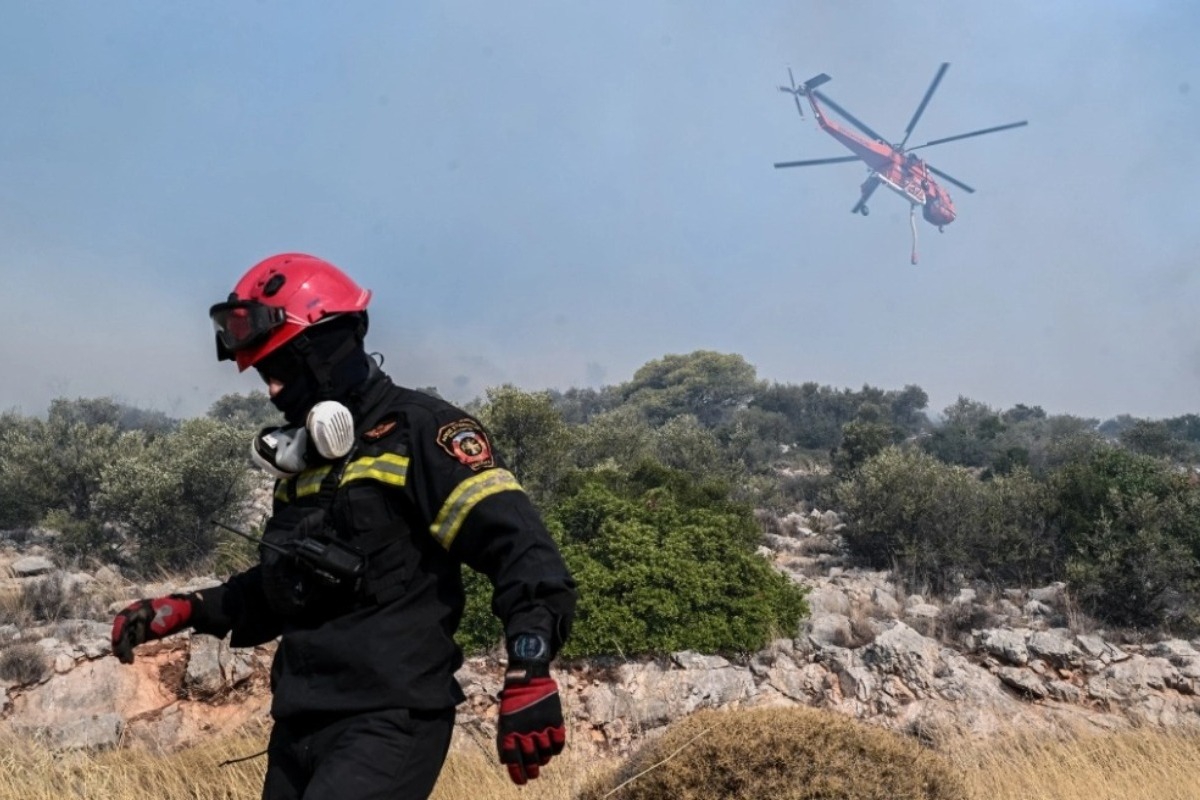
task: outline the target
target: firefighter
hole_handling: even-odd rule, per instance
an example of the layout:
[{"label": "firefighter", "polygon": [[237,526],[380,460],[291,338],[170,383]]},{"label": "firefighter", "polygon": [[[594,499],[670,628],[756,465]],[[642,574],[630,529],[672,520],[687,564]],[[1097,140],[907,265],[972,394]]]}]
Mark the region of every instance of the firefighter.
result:
[{"label": "firefighter", "polygon": [[288,425],[261,431],[251,444],[251,459],[277,477],[272,512],[265,525],[259,563],[210,589],[137,601],[116,615],[112,630],[113,654],[131,664],[136,645],[190,628],[246,648],[279,639],[271,670],[272,725],[263,798],[425,798],[432,791],[450,745],[456,706],[466,698],[454,676],[463,659],[453,637],[464,611],[462,563],[486,575],[493,585],[492,608],[503,624],[507,656],[497,735],[498,756],[517,785],[534,778],[566,741],[561,702],[549,665],[569,634],[576,600],[575,584],[539,515],[476,419],[440,399],[395,385],[364,348],[370,294],[335,266],[313,256],[291,253],[269,257],[248,270],[227,300],[211,307],[219,359],[257,370]]}]

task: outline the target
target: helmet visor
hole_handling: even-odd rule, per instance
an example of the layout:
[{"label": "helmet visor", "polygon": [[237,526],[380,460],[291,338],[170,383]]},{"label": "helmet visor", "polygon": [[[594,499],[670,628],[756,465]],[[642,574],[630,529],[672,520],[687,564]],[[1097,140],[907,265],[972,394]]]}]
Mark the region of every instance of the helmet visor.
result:
[{"label": "helmet visor", "polygon": [[210,313],[220,344],[230,353],[253,346],[263,340],[275,329],[284,324],[286,317],[285,311],[282,307],[269,306],[256,301],[231,301],[212,306]]}]

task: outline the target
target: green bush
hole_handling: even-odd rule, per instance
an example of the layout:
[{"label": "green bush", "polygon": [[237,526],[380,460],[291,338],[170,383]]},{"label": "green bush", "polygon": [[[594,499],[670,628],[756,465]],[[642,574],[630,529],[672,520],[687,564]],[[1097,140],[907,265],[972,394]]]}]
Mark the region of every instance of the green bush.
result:
[{"label": "green bush", "polygon": [[[705,652],[743,653],[757,651],[775,636],[793,636],[803,615],[807,613],[802,590],[754,552],[761,535],[749,508],[730,501],[728,487],[719,483],[700,483],[691,475],[646,461],[631,473],[608,469],[572,473],[565,481],[556,504],[546,511],[547,522],[579,587],[580,598],[573,633],[562,654],[567,657],[613,654],[633,655],[693,649]],[[491,586],[487,579],[469,569],[463,570],[467,604],[456,640],[469,653],[489,650],[501,642],[502,630],[490,610]]]},{"label": "green bush", "polygon": [[849,520],[844,536],[849,553],[859,562],[877,569],[897,568],[913,585],[927,585],[936,591],[946,590],[958,577],[1032,581],[1052,576],[1052,543],[1044,528],[1044,490],[1025,470],[984,482],[965,468],[949,465],[920,450],[890,447],[864,463],[836,488],[837,501]]},{"label": "green bush", "polygon": [[1098,618],[1114,624],[1141,628],[1165,626],[1189,632],[1200,629],[1200,518],[1200,488],[1163,461],[1113,446],[1093,451],[1088,458],[1068,464],[1053,475],[1050,481],[1054,497],[1053,522],[1065,552],[1068,584],[1083,608]]},{"label": "green bush", "polygon": [[175,434],[150,440],[125,436],[119,453],[103,471],[103,487],[96,499],[96,511],[121,540],[137,545],[131,556],[133,566],[144,572],[190,568],[213,559],[217,534],[209,519],[227,517],[240,507],[247,495],[250,474],[247,468],[245,430],[206,418],[187,420]]},{"label": "green bush", "polygon": [[27,461],[37,451],[32,443],[37,435],[38,424],[36,420],[10,412],[0,414],[0,529],[21,528],[34,525],[46,511],[46,504],[51,499],[39,491],[40,487],[30,478]]},{"label": "green bush", "polygon": [[841,442],[834,452],[831,459],[834,474],[844,478],[869,459],[877,455],[896,440],[896,431],[892,426],[878,422],[862,420],[854,420],[843,426]]},{"label": "green bush", "polygon": [[462,570],[466,602],[461,622],[455,638],[460,647],[468,654],[473,655],[488,652],[503,643],[503,629],[501,623],[491,610],[492,586],[485,575],[463,566]]},{"label": "green bush", "polygon": [[21,499],[3,502],[8,519],[0,520],[1,525],[17,527],[34,524],[52,510],[60,510],[76,521],[87,520],[93,512],[92,504],[100,488],[102,468],[112,460],[121,434],[113,422],[97,421],[98,408],[108,409],[107,405],[80,401],[54,401],[46,420],[8,416],[4,421],[5,429],[0,446],[0,488],[4,495]]},{"label": "green bush", "polygon": [[722,484],[698,482],[693,476],[647,461],[628,474],[609,469],[576,474],[558,504],[548,511],[548,522],[561,541],[565,557],[579,585],[580,599],[574,632],[564,654],[569,656],[658,653],[689,649],[705,652],[751,652],[759,649],[775,636],[792,636],[807,609],[802,590],[755,552],[761,534],[749,508],[730,501],[728,487]]}]

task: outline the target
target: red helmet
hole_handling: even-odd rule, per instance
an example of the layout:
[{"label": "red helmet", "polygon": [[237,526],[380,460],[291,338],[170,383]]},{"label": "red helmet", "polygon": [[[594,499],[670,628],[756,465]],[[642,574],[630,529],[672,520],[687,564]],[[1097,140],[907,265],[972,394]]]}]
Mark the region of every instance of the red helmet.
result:
[{"label": "red helmet", "polygon": [[209,313],[215,327],[219,360],[235,359],[240,371],[244,371],[291,340],[308,328],[333,316],[352,313],[364,315],[372,293],[362,288],[335,266],[313,256],[296,253],[286,253],[272,256],[256,264],[241,278],[227,302],[213,305]]}]

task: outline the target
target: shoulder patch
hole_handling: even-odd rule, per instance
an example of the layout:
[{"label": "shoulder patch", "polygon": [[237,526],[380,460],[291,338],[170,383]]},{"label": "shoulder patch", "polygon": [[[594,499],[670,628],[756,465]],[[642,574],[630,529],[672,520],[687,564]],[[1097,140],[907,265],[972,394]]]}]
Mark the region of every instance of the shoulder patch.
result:
[{"label": "shoulder patch", "polygon": [[440,427],[437,434],[437,443],[452,457],[473,470],[478,470],[494,466],[495,462],[491,445],[485,433],[476,421],[465,418]]},{"label": "shoulder patch", "polygon": [[362,434],[362,439],[368,442],[375,442],[389,434],[398,425],[395,416],[389,416]]}]

